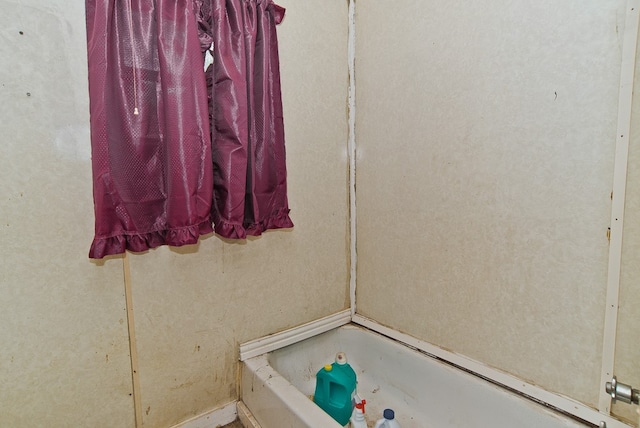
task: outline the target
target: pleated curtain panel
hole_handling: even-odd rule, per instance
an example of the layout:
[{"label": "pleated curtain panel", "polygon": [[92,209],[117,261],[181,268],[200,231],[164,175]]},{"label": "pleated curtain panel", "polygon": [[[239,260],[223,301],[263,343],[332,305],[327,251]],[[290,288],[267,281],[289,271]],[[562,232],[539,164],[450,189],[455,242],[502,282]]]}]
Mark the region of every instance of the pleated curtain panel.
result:
[{"label": "pleated curtain panel", "polygon": [[86,0],[95,233],[89,254],[94,259],[130,251],[139,252],[162,245],[180,246],[197,243],[200,236],[214,232],[223,238],[244,239],[249,235],[260,235],[265,229],[292,228],[287,197],[285,148],[276,27],[284,17],[284,9],[267,0]]}]

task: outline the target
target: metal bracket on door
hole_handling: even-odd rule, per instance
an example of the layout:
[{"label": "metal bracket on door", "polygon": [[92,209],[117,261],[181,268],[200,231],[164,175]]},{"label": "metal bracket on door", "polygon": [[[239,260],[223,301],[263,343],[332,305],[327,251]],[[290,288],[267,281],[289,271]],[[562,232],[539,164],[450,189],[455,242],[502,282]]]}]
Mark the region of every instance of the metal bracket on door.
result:
[{"label": "metal bracket on door", "polygon": [[608,394],[610,394],[613,400],[617,400],[629,404],[633,403],[636,404],[640,404],[640,390],[634,389],[629,385],[622,383],[618,383],[615,375],[610,382],[606,382],[606,386],[605,389]]}]

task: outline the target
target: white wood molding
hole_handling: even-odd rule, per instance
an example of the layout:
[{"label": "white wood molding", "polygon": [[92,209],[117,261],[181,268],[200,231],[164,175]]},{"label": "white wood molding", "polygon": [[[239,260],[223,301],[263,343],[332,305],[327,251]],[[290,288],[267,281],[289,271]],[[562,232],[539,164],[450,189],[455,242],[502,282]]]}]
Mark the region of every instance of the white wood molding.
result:
[{"label": "white wood molding", "polygon": [[605,392],[605,383],[611,381],[614,374],[614,367],[619,297],[621,261],[622,257],[623,223],[628,163],[629,141],[634,80],[640,11],[640,0],[628,0],[627,5],[625,26],[622,49],[621,67],[615,153],[610,230],[609,257],[606,296],[606,305],[602,352],[602,361],[599,400],[599,411],[609,415],[611,406],[611,396]]},{"label": "white wood molding", "polygon": [[355,72],[355,53],[356,45],[355,22],[355,0],[349,0],[348,8],[348,73],[349,77],[348,98],[348,140],[349,174],[349,199],[350,205],[349,209],[350,227],[350,301],[351,315],[355,315],[356,307],[357,247],[356,208],[356,139],[355,135],[356,99]]},{"label": "white wood molding", "polygon": [[349,323],[351,320],[351,310],[347,309],[340,312],[278,333],[273,334],[244,343],[240,345],[240,361],[244,361],[250,358],[270,352],[295,343]]},{"label": "white wood molding", "polygon": [[141,391],[139,374],[138,369],[139,365],[138,361],[137,344],[135,329],[133,302],[131,272],[130,263],[128,254],[125,250],[123,257],[123,269],[125,297],[129,343],[130,358],[132,382],[132,393],[134,405],[134,409],[135,423],[136,427],[142,427],[143,423],[142,414]]},{"label": "white wood molding", "polygon": [[505,387],[550,405],[562,411],[575,416],[594,425],[599,426],[604,421],[607,428],[629,428],[630,426],[581,403],[570,398],[550,392],[538,386],[526,382],[516,377],[459,354],[448,351],[429,343],[399,332],[360,315],[356,314],[353,318],[353,322],[439,359],[450,363]]}]

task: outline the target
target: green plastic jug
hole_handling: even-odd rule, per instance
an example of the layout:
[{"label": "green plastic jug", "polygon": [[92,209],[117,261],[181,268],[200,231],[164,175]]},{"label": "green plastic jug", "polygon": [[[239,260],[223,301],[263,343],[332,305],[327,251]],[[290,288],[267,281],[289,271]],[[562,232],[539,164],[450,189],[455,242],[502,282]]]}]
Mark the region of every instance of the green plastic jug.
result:
[{"label": "green plastic jug", "polygon": [[353,410],[353,398],[356,392],[356,375],[353,369],[347,362],[346,356],[343,352],[339,352],[334,363],[325,366],[317,372],[316,379],[316,385],[314,397],[314,402],[337,421],[342,426],[346,425],[350,420]]}]

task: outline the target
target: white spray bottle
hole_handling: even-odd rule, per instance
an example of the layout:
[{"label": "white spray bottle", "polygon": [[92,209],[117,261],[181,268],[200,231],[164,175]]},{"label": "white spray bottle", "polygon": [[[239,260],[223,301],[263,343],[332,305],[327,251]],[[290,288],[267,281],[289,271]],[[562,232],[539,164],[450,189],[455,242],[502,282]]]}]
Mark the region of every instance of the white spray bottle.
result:
[{"label": "white spray bottle", "polygon": [[351,424],[350,423],[351,428],[368,428],[364,415],[365,409],[366,400],[360,399],[360,397],[356,394],[354,398],[355,402],[354,410],[352,416],[350,420]]}]

